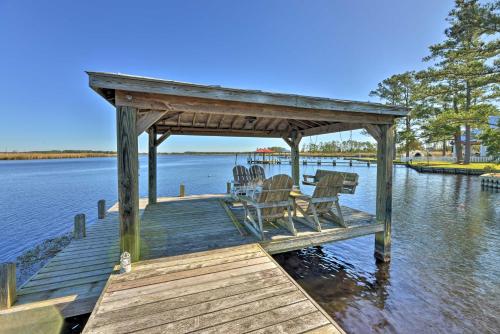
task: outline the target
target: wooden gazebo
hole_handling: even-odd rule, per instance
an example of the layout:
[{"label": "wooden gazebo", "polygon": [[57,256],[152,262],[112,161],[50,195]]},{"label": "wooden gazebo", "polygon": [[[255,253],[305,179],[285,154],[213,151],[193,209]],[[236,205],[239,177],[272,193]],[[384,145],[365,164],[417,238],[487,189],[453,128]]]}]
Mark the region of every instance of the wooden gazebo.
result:
[{"label": "wooden gazebo", "polygon": [[118,185],[120,221],[121,250],[130,252],[134,261],[139,259],[139,234],[140,230],[138,176],[138,136],[147,130],[149,136],[149,203],[155,203],[157,199],[156,172],[157,147],[171,135],[233,136],[282,138],[291,148],[292,166],[292,175],[295,185],[299,187],[299,143],[303,137],[363,128],[377,140],[377,176],[376,221],[385,225],[384,231],[375,235],[375,254],[378,259],[388,261],[390,257],[390,247],[392,199],[392,163],[394,135],[394,119],[407,115],[407,110],[401,107],[372,103],[295,95],[203,85],[119,74],[96,72],[88,72],[90,87],[116,107],[118,168]]}]

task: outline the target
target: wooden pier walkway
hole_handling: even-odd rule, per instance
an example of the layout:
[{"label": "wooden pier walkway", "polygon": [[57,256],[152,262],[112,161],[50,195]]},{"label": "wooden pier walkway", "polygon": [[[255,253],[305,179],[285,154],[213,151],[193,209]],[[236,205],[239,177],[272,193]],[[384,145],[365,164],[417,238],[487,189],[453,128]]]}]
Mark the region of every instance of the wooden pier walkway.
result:
[{"label": "wooden pier walkway", "polygon": [[156,333],[275,333],[344,333],[338,326],[258,244],[245,245],[146,261],[134,264],[132,272],[124,274],[113,274],[110,279],[85,328],[84,334],[141,332]]},{"label": "wooden pier walkway", "polygon": [[[141,260],[147,260],[138,265],[134,263],[133,278],[137,269],[146,276],[138,276],[140,283],[145,277],[156,276],[158,272],[170,273],[170,269],[163,271],[157,268],[169,267],[181,259],[194,259],[200,256],[200,264],[183,266],[187,270],[209,266],[204,262],[207,257],[200,252],[216,252],[211,254],[224,254],[241,260],[253,269],[251,263],[263,261],[278,271],[282,271],[267,254],[259,252],[265,251],[272,254],[383,231],[383,225],[375,223],[374,217],[367,213],[346,207],[342,208],[348,229],[322,219],[322,232],[317,232],[300,222],[300,218],[295,218],[298,235],[294,236],[278,225],[265,224],[267,240],[259,241],[240,225],[244,214],[241,207],[235,206],[230,209],[225,202],[230,198],[226,195],[197,195],[185,197],[159,198],[157,204],[147,205],[147,199],[140,199],[141,221]],[[17,291],[18,297],[16,304],[11,308],[0,311],[0,327],[3,332],[19,333],[19,326],[25,328],[36,328],[42,322],[53,323],[52,318],[65,318],[92,312],[94,307],[119,259],[119,230],[117,204],[107,211],[106,217],[89,226],[86,237],[72,242]],[[317,319],[319,324],[326,321],[318,315],[310,315],[316,312],[309,303],[315,304],[305,295],[295,292],[298,306],[286,306],[291,310],[299,306],[299,310],[310,310],[306,318]],[[255,249],[257,242],[259,255],[238,257],[240,250]],[[123,294],[109,290],[119,278],[113,278],[108,285],[109,296]],[[182,274],[173,273],[159,279],[172,280]],[[235,264],[214,261],[227,269]],[[104,298],[99,305],[105,305],[115,297]],[[296,321],[286,320],[286,326],[296,326]],[[276,310],[285,306],[277,303]],[[32,319],[28,324],[22,319]],[[183,300],[179,295],[173,297]],[[150,274],[146,268],[152,268]],[[252,301],[258,305],[262,302]],[[271,327],[278,324],[270,323]]]}]

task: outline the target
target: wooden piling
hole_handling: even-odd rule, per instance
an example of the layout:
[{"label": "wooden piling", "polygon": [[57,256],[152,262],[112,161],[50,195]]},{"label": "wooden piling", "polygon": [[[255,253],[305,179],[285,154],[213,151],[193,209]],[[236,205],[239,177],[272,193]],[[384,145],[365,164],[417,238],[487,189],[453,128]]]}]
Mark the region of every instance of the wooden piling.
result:
[{"label": "wooden piling", "polygon": [[74,239],[81,239],[85,237],[86,235],[85,219],[86,220],[85,214],[76,214],[74,218],[74,230],[73,235]]},{"label": "wooden piling", "polygon": [[4,309],[9,308],[14,304],[17,298],[16,291],[16,264],[11,262],[0,264],[0,309]]},{"label": "wooden piling", "polygon": [[140,229],[139,206],[138,171],[138,155],[137,124],[137,108],[122,106],[117,106],[117,151],[118,173],[118,188],[119,210],[120,232],[120,252],[128,252],[131,254],[132,262],[138,261],[140,257]]},{"label": "wooden piling", "polygon": [[227,194],[230,194],[231,192],[231,182],[227,182],[226,185],[226,190]]},{"label": "wooden piling", "polygon": [[380,136],[378,140],[377,153],[377,182],[376,205],[376,222],[384,224],[384,231],[375,234],[375,257],[379,260],[385,262],[390,261],[391,239],[392,204],[392,183],[394,138],[394,125],[379,125],[380,132]]},{"label": "wooden piling", "polygon": [[97,204],[98,208],[98,219],[102,219],[105,218],[106,212],[106,206],[105,201],[104,199],[100,199]]},{"label": "wooden piling", "polygon": [[185,185],[181,183],[180,185],[179,192],[179,197],[184,197],[185,195]]},{"label": "wooden piling", "polygon": [[154,126],[148,130],[149,137],[148,146],[148,196],[149,204],[155,204],[157,201],[157,147],[156,142],[157,132]]}]

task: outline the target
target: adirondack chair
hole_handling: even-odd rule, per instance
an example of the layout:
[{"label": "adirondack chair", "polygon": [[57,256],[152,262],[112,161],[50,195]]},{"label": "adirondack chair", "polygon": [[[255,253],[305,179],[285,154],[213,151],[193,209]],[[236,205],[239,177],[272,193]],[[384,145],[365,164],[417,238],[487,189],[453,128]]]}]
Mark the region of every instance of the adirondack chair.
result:
[{"label": "adirondack chair", "polygon": [[[303,215],[304,219],[302,222],[321,233],[321,226],[319,218],[321,216],[330,218],[343,227],[347,227],[344,221],[340,207],[338,195],[343,190],[344,176],[340,173],[328,173],[319,179],[312,196],[303,195],[295,196],[296,199],[305,201],[307,203],[303,209],[300,205],[294,205],[294,213],[297,209]],[[333,204],[336,208],[337,214],[332,211]]]},{"label": "adirondack chair", "polygon": [[321,178],[326,175],[333,174],[342,174],[344,177],[344,182],[343,187],[341,193],[350,194],[354,194],[358,183],[359,174],[355,173],[341,172],[325,170],[317,169],[315,175],[310,175],[304,174],[303,176],[304,180],[303,180],[302,184],[307,185],[316,185]]},{"label": "adirondack chair", "polygon": [[241,195],[245,195],[253,188],[251,176],[249,170],[244,166],[238,165],[233,167],[233,181],[232,194],[235,196]]},{"label": "adirondack chair", "polygon": [[265,179],[266,179],[265,174],[264,168],[262,166],[256,165],[252,165],[250,168],[250,174],[253,182],[255,183],[262,184]]},{"label": "adirondack chair", "polygon": [[[290,195],[293,185],[293,179],[287,175],[281,174],[267,179],[263,182],[262,189],[256,195],[256,199],[249,196],[238,196],[239,200],[243,203],[245,210],[245,216],[244,223],[250,231],[260,239],[264,240],[263,222],[268,221],[278,221],[294,235],[297,234],[292,218],[292,212],[293,202]],[[289,213],[285,220],[285,212]]]}]

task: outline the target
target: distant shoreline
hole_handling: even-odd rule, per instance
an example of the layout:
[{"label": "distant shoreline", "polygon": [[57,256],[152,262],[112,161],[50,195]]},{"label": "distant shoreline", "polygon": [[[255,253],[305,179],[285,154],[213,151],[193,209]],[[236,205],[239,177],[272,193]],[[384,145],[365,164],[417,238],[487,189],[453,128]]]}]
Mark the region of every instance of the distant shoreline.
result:
[{"label": "distant shoreline", "polygon": [[[61,151],[53,150],[51,151],[37,151],[15,152],[0,152],[0,160],[31,160],[54,159],[79,159],[88,158],[111,157],[115,157],[117,152],[109,151],[91,151],[67,150]],[[364,152],[360,153],[352,152],[315,153],[309,152],[301,152],[301,155],[312,157],[342,157],[365,158],[370,158],[376,155],[373,153],[368,153]],[[195,152],[188,151],[184,152],[158,152],[158,155],[238,155],[244,155],[253,154],[253,152]],[[278,156],[286,154],[289,155],[289,152],[277,152],[275,153],[266,154],[266,156]],[[143,152],[138,155],[147,155],[147,153]],[[260,152],[256,154],[260,156]]]}]

